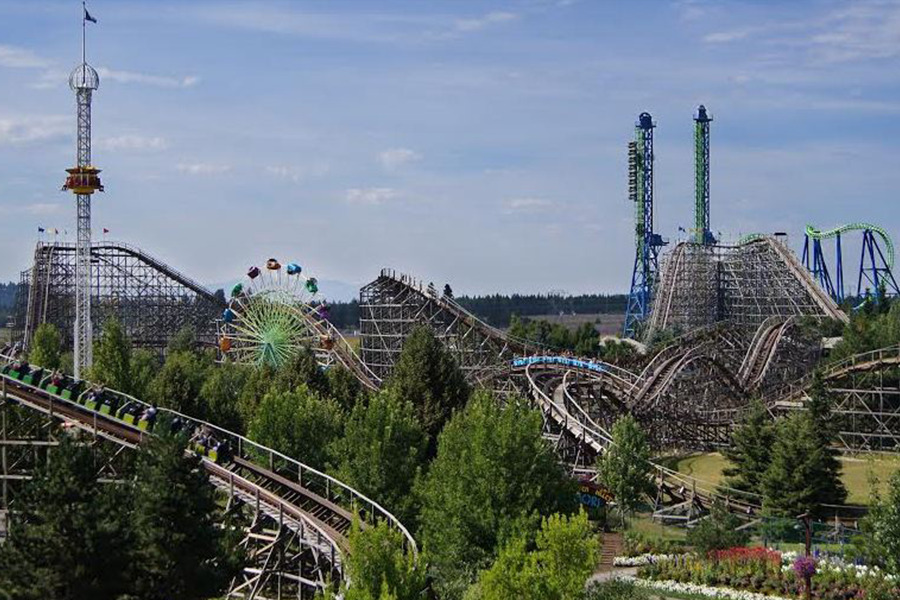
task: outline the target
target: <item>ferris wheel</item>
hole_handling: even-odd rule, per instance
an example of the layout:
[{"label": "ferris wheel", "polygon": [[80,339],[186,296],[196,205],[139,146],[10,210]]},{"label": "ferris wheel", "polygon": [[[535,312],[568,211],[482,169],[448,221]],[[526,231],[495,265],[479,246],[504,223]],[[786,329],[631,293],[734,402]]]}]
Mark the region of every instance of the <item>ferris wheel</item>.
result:
[{"label": "ferris wheel", "polygon": [[245,280],[232,287],[230,301],[218,324],[220,360],[257,366],[281,367],[295,356],[297,352],[306,347],[318,353],[329,350],[334,342],[327,326],[328,306],[319,295],[318,280],[307,274],[298,263],[289,263],[283,267],[277,259],[269,258],[262,268],[254,265],[248,269]]}]

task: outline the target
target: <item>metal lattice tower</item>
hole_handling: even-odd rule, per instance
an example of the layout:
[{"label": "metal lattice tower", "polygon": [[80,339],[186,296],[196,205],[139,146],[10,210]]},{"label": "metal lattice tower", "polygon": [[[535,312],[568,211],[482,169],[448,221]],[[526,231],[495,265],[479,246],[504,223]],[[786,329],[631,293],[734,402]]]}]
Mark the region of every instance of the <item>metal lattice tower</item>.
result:
[{"label": "metal lattice tower", "polygon": [[694,142],[695,146],[695,198],[693,234],[696,242],[705,245],[712,244],[716,241],[710,229],[710,123],[713,119],[707,113],[706,107],[700,104],[696,118],[694,116],[695,126]]},{"label": "metal lattice tower", "polygon": [[654,190],[653,171],[653,130],[655,126],[649,113],[644,112],[640,115],[635,127],[635,141],[629,144],[629,198],[635,205],[635,225],[636,251],[624,331],[625,337],[635,337],[639,326],[647,317],[651,307],[653,290],[656,282],[659,250],[665,243],[660,235],[654,232],[653,209],[653,194]]},{"label": "metal lattice tower", "polygon": [[80,378],[84,370],[92,365],[91,276],[91,195],[96,191],[104,191],[99,176],[100,170],[91,166],[91,106],[92,94],[99,88],[99,76],[96,70],[86,63],[85,50],[85,26],[88,15],[85,9],[82,21],[83,28],[82,45],[82,63],[71,72],[69,79],[70,88],[76,93],[77,117],[76,166],[66,170],[69,174],[62,189],[75,193],[77,220],[75,305],[76,309],[74,332],[74,369],[76,378]]}]

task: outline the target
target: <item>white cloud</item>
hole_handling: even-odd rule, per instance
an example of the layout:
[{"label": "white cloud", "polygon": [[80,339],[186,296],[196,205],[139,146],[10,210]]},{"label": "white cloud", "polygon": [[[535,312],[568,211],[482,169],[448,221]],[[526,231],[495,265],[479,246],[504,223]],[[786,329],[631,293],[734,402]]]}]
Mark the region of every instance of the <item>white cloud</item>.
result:
[{"label": "white cloud", "polygon": [[162,137],[157,136],[149,137],[128,134],[106,138],[102,138],[95,142],[95,146],[101,149],[114,151],[119,150],[154,151],[163,150],[168,148],[168,142]]},{"label": "white cloud", "polygon": [[900,3],[880,0],[860,0],[839,7],[824,14],[807,16],[801,19],[773,21],[750,27],[712,32],[703,37],[703,41],[709,43],[729,43],[756,38],[768,48],[791,52],[798,49],[805,52],[812,63],[827,64],[865,60],[894,58],[900,56]]},{"label": "white cloud", "polygon": [[38,56],[31,51],[27,49],[6,45],[0,45],[0,66],[12,68],[43,68],[48,67],[50,63],[48,60]]},{"label": "white cloud", "polygon": [[523,197],[521,198],[508,199],[503,202],[505,208],[505,212],[509,213],[518,212],[535,212],[544,210],[553,206],[552,202],[546,199],[531,197]]},{"label": "white cloud", "polygon": [[502,11],[493,11],[479,18],[463,19],[456,20],[455,25],[455,29],[460,32],[471,32],[481,30],[492,25],[509,22],[517,19],[518,15],[514,13]]},{"label": "white cloud", "polygon": [[393,148],[384,151],[379,154],[379,160],[384,168],[390,171],[395,170],[405,165],[422,159],[422,155],[413,150],[406,148]]},{"label": "white cloud", "polygon": [[346,191],[345,199],[349,203],[363,205],[380,205],[399,196],[399,192],[392,188],[377,187],[379,188],[353,188]]},{"label": "white cloud", "polygon": [[74,118],[60,115],[50,115],[48,116],[0,117],[0,144],[15,144],[51,140],[65,137],[74,134]]},{"label": "white cloud", "polygon": [[320,161],[307,166],[287,165],[271,165],[265,167],[265,172],[276,177],[290,180],[296,183],[313,178],[325,176],[330,170],[330,166],[326,163]]},{"label": "white cloud", "polygon": [[177,169],[181,172],[193,175],[213,175],[226,173],[232,170],[232,166],[228,165],[208,163],[179,163]]},{"label": "white cloud", "polygon": [[819,27],[813,27],[804,41],[819,58],[827,62],[841,62],[859,59],[876,59],[891,58],[900,55],[900,4],[894,2],[862,1],[849,4],[828,14],[818,22]]},{"label": "white cloud", "polygon": [[184,88],[193,86],[199,81],[198,77],[193,75],[181,77],[162,76],[129,71],[118,71],[103,67],[96,69],[101,78],[101,82],[105,80],[115,81],[121,83],[135,83],[151,85],[161,87],[179,87]]}]

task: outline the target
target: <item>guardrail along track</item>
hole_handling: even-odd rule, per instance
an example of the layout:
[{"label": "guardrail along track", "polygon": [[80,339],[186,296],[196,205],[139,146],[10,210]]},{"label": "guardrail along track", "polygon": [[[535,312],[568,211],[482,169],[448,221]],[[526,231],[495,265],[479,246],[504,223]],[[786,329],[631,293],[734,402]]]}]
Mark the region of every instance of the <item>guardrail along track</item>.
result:
[{"label": "guardrail along track", "polygon": [[[322,588],[326,582],[340,580],[343,575],[343,556],[348,551],[347,536],[354,519],[360,519],[363,526],[384,519],[401,532],[410,551],[417,552],[413,538],[396,518],[371,499],[328,475],[234,433],[174,411],[159,408],[153,425],[140,418],[150,406],[135,398],[112,390],[104,390],[96,405],[89,406],[88,388],[76,388],[79,394],[68,400],[56,391],[49,391],[50,375],[36,367],[29,368],[33,381],[23,381],[24,375],[8,372],[14,358],[0,355],[2,395],[4,402],[12,402],[62,421],[123,448],[135,448],[151,436],[154,427],[178,428],[195,438],[201,434],[209,440],[202,450],[201,464],[213,484],[231,497],[252,508],[257,523],[267,520],[266,530],[280,533],[273,534],[275,542],[289,535],[295,547],[293,566],[283,565],[284,547],[273,542],[267,546],[283,558],[277,568],[309,571],[292,576],[295,585]],[[268,556],[269,569],[256,568],[233,588],[232,597],[252,597],[274,576],[275,565]],[[69,378],[62,385],[74,384]],[[193,443],[188,452],[197,451]],[[214,452],[213,440],[218,443]]]}]

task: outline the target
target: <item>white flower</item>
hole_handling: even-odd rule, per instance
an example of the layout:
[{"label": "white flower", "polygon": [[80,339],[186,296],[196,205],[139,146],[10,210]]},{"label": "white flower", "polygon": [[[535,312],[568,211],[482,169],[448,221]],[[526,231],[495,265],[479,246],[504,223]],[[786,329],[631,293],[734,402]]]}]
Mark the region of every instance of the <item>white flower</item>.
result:
[{"label": "white flower", "polygon": [[677,555],[656,555],[647,553],[639,556],[632,557],[622,556],[615,557],[613,564],[617,567],[627,567],[642,566],[668,560],[676,559]]},{"label": "white flower", "polygon": [[730,600],[790,600],[784,597],[767,595],[754,592],[744,591],[723,587],[714,587],[703,585],[670,581],[656,581],[640,579],[634,581],[639,585],[658,590],[671,592],[708,595],[713,598],[720,598]]}]

